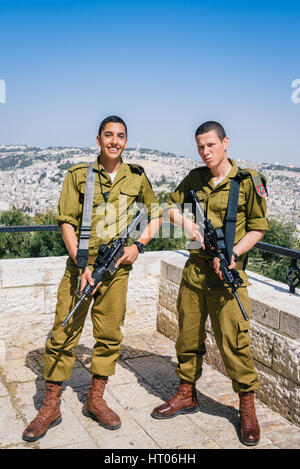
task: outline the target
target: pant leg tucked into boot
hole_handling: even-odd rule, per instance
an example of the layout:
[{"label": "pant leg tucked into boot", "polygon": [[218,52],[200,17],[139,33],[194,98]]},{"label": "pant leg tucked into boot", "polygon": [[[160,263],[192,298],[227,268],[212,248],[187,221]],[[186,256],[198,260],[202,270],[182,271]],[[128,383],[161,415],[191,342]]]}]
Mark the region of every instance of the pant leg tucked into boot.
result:
[{"label": "pant leg tucked into boot", "polygon": [[57,425],[61,422],[60,399],[61,391],[62,387],[61,384],[46,382],[45,388],[44,403],[34,420],[28,425],[24,431],[22,436],[23,440],[31,442],[35,441],[43,437],[46,433],[48,429]]},{"label": "pant leg tucked into boot", "polygon": [[106,402],[103,397],[105,386],[108,380],[108,377],[102,376],[97,377],[93,376],[92,382],[84,405],[83,410],[84,415],[92,418],[98,422],[102,426],[107,429],[114,430],[120,428],[121,424],[120,418],[113,410],[109,408]]},{"label": "pant leg tucked into boot", "polygon": [[165,403],[155,408],[151,414],[152,418],[161,419],[171,418],[181,414],[194,413],[198,411],[199,409],[196,393],[195,383],[191,383],[181,379],[177,392]]}]

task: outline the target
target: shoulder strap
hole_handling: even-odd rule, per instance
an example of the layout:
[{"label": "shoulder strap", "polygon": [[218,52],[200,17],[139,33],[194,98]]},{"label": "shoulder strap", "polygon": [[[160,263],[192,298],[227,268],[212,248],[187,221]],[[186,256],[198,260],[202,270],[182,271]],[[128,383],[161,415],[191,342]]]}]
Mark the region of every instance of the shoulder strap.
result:
[{"label": "shoulder strap", "polygon": [[231,263],[232,253],[234,243],[236,227],[237,217],[237,212],[238,202],[240,183],[240,178],[235,178],[231,180],[229,197],[228,204],[227,212],[225,222],[225,235],[226,253],[226,257],[229,264]]},{"label": "shoulder strap", "polygon": [[144,172],[144,168],[141,166],[136,164],[128,163],[128,165],[130,168],[131,172],[137,174],[142,175]]},{"label": "shoulder strap", "polygon": [[94,195],[95,177],[95,173],[93,170],[94,162],[92,162],[87,169],[84,200],[82,221],[81,226],[79,238],[79,244],[77,254],[77,266],[80,268],[85,269],[88,261],[88,253],[89,241],[91,229],[91,224],[93,203]]}]

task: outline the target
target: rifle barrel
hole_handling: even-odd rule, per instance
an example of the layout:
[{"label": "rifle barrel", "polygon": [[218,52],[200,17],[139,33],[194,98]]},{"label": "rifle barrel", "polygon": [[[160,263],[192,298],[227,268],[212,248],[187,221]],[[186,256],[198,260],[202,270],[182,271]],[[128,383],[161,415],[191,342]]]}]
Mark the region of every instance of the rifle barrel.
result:
[{"label": "rifle barrel", "polygon": [[77,309],[83,302],[86,296],[87,295],[83,294],[78,301],[74,307],[63,322],[62,321],[62,326],[65,327]]},{"label": "rifle barrel", "polygon": [[246,321],[249,321],[249,318],[242,304],[237,292],[234,289],[232,292],[234,295],[237,301],[243,316]]}]

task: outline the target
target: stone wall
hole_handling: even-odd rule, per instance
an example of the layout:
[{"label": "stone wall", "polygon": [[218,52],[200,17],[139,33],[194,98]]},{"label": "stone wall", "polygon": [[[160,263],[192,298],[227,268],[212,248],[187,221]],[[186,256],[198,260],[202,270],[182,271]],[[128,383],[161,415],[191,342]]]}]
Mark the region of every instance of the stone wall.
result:
[{"label": "stone wall", "polygon": [[[67,257],[47,257],[43,258],[15,259],[0,260],[0,354],[4,355],[3,350],[16,347],[22,347],[28,349],[34,346],[41,346],[51,331],[53,322],[56,303],[56,297],[58,285],[64,273]],[[127,300],[127,310],[126,317],[135,317],[135,325],[137,330],[141,324],[143,328],[147,327],[156,329],[157,301],[157,295],[160,273],[160,260],[169,258],[169,253],[151,252],[140,255],[134,266],[129,278],[129,286]],[[92,324],[88,315],[82,338],[90,337],[92,333]]]},{"label": "stone wall", "polygon": [[[300,379],[300,293],[298,289],[296,295],[290,294],[288,286],[251,272],[247,272],[252,284],[249,288],[249,293],[252,303],[252,318],[251,325],[252,351],[256,368],[259,374],[261,385],[256,397],[294,423],[300,426],[300,391],[299,387]],[[176,299],[183,267],[187,259],[185,251],[177,254],[172,253],[172,259],[166,261],[162,260],[158,302],[157,329],[166,336],[175,341],[177,336],[177,318]],[[204,360],[214,368],[226,375],[226,372],[212,332],[209,318],[206,325],[207,338],[206,343],[207,353]]]}]

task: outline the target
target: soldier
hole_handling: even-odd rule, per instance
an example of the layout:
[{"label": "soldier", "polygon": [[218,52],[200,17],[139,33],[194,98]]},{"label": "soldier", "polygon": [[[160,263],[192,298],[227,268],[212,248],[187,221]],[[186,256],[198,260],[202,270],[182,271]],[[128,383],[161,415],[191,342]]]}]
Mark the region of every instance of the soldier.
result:
[{"label": "soldier", "polygon": [[[91,274],[99,246],[104,243],[109,244],[127,226],[129,215],[128,208],[135,202],[143,203],[147,210],[149,223],[136,242],[124,248],[124,254],[117,262],[116,267],[120,266],[113,277],[106,273],[101,286],[101,293],[95,288],[92,293],[94,300],[91,310],[94,337],[96,341],[93,349],[91,366],[92,382],[83,409],[84,414],[97,420],[100,425],[111,430],[119,428],[121,424],[119,416],[106,405],[103,395],[108,376],[115,374],[115,366],[119,356],[122,338],[121,327],[125,316],[128,276],[134,262],[160,226],[161,219],[156,197],[142,167],[135,165],[126,164],[121,160],[121,155],[127,144],[127,127],[123,120],[116,116],[110,116],[102,121],[97,138],[97,143],[101,149],[100,154],[94,163],[93,169],[95,173],[94,196],[87,264],[80,277],[80,291],[87,283],[94,284]],[[91,301],[91,297],[79,308],[66,327],[62,327],[62,322],[75,304],[74,292],[77,288],[80,271],[77,266],[78,242],[82,218],[88,163],[83,163],[70,168],[64,181],[59,201],[57,221],[61,228],[62,236],[69,254],[64,275],[60,283],[57,296],[58,300],[51,337],[47,340],[44,366],[45,390],[44,403],[36,417],[23,432],[24,441],[35,441],[45,435],[47,430],[61,422],[60,401],[62,383],[70,377],[74,363],[75,357],[72,351],[79,341]]]},{"label": "soldier", "polygon": [[203,357],[206,352],[205,345],[205,322],[209,314],[217,344],[235,392],[239,393],[242,441],[248,445],[254,445],[258,443],[260,435],[259,425],[255,414],[254,399],[254,390],[259,389],[259,380],[251,357],[249,331],[250,324],[243,317],[236,301],[224,281],[217,258],[212,259],[206,253],[201,234],[197,224],[184,216],[175,204],[184,205],[185,198],[191,189],[196,192],[200,203],[203,207],[206,218],[210,219],[214,228],[223,228],[227,211],[231,180],[237,176],[240,178],[236,226],[233,251],[229,268],[236,268],[245,283],[237,291],[249,317],[250,303],[246,286],[251,285],[243,268],[248,252],[263,236],[265,231],[269,229],[266,214],[266,186],[264,177],[254,170],[240,170],[234,161],[226,157],[229,140],[222,126],[218,123],[210,121],[201,125],[197,130],[195,136],[199,154],[205,165],[191,171],[183,180],[172,194],[170,204],[170,220],[174,225],[183,226],[190,239],[202,241],[202,249],[191,249],[189,258],[185,265],[177,300],[179,331],[176,348],[178,362],[176,372],[181,380],[176,393],[165,403],[153,410],[152,417],[159,419],[172,418],[179,414],[193,413],[199,411],[195,386],[197,380],[201,377]]}]

